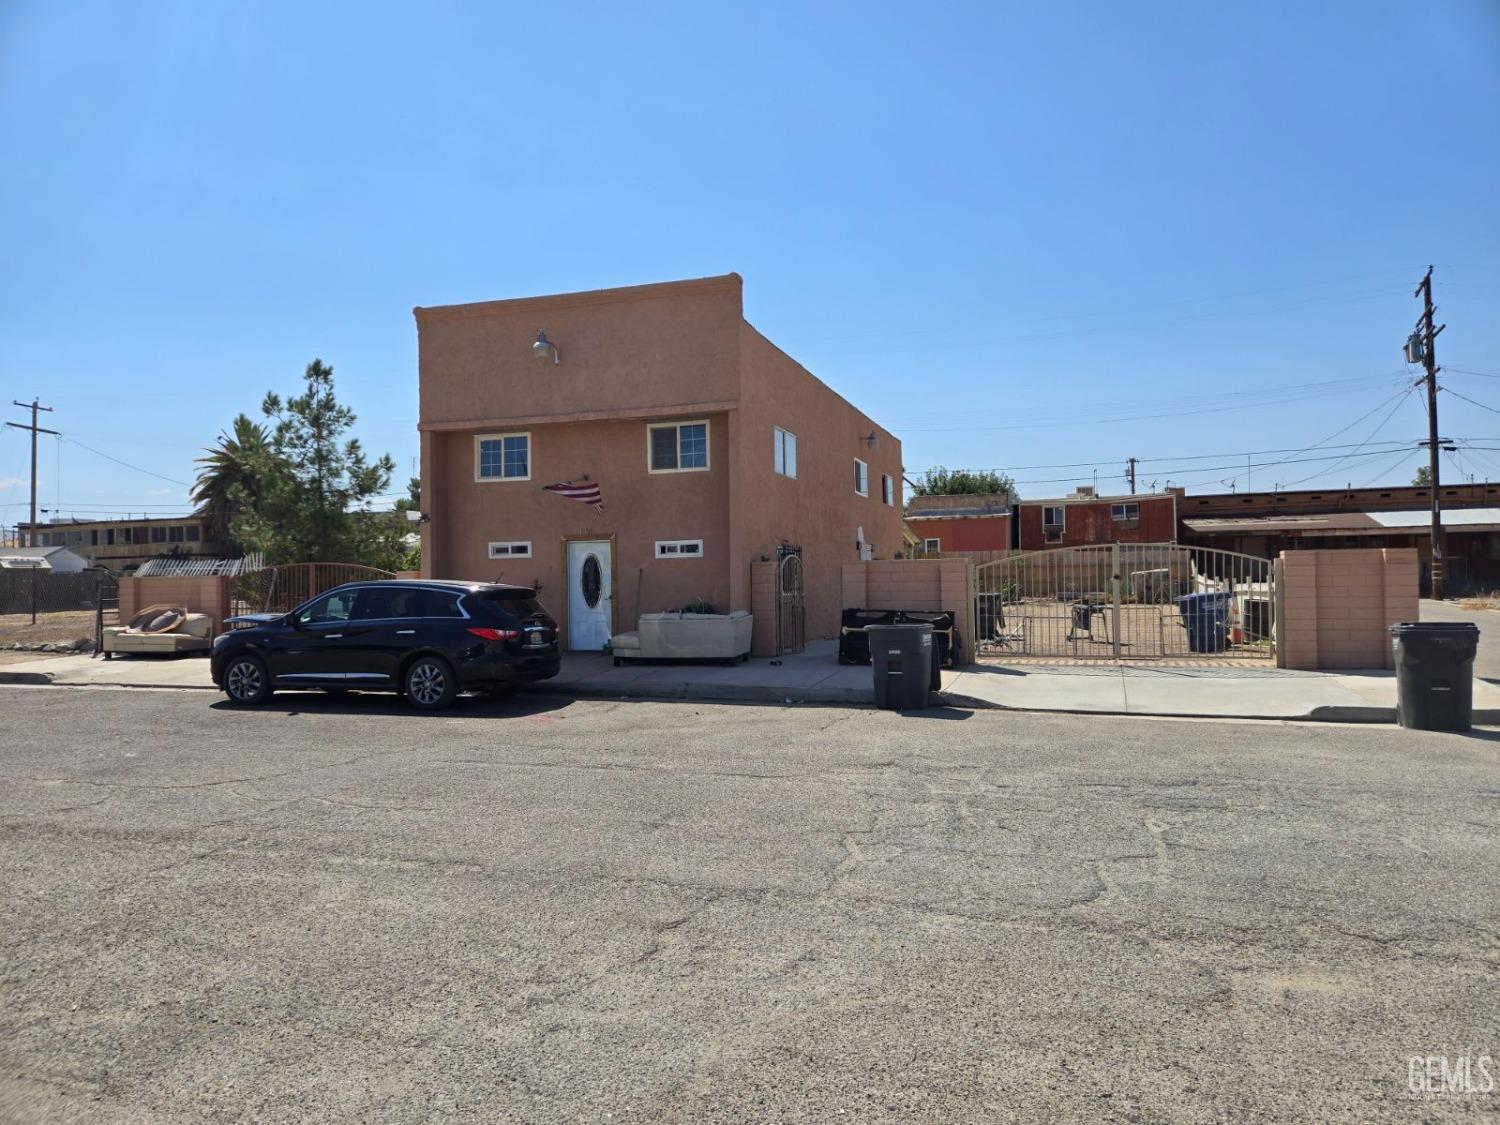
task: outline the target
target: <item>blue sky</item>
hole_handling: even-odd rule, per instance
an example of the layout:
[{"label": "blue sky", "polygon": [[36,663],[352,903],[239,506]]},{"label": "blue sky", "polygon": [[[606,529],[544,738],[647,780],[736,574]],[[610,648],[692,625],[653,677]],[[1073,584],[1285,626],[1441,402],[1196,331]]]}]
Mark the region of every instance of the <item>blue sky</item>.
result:
[{"label": "blue sky", "polygon": [[[332,363],[367,447],[396,456],[402,484],[417,453],[414,306],[741,272],[749,320],[902,438],[909,474],[936,465],[1011,469],[1026,496],[1058,495],[1080,482],[1119,492],[1122,459],[1140,456],[1142,486],[1184,483],[1196,492],[1256,486],[1408,480],[1421,455],[1392,444],[1425,436],[1425,416],[1399,349],[1419,309],[1410,290],[1435,262],[1443,364],[1455,369],[1442,405],[1443,433],[1479,444],[1443,470],[1500,477],[1500,399],[1500,7],[1490,0],[1420,3],[825,5],[505,5],[69,3],[11,0],[0,7],[0,254],[0,397],[54,405],[42,453],[42,506],[76,514],[181,510],[195,455],[240,410],[254,413],[266,389],[293,389],[311,357]],[[24,517],[25,435],[0,430],[0,523]]]}]

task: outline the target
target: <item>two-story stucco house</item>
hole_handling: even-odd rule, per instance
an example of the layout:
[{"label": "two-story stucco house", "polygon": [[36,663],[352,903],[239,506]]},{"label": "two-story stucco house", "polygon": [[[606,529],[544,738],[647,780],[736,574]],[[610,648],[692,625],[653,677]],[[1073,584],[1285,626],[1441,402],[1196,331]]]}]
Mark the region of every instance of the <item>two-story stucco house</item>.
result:
[{"label": "two-story stucco house", "polygon": [[[891,558],[901,549],[901,448],[896,439],[768,341],[743,318],[741,277],[729,276],[570,294],[416,309],[419,344],[423,575],[535,584],[573,650],[598,650],[613,632],[634,628],[637,615],[706,600],[719,612],[751,608],[750,563],[801,548],[808,636],[831,636],[838,630],[840,565],[866,556]],[[569,484],[580,499],[548,489]]]}]

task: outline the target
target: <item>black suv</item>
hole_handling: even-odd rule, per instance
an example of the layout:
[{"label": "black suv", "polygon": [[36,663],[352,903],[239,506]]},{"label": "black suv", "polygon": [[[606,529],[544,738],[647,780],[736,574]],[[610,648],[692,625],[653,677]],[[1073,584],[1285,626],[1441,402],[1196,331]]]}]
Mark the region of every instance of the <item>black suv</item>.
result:
[{"label": "black suv", "polygon": [[478,690],[507,695],[520,683],[555,677],[560,665],[556,626],[530,588],[469,582],[392,580],[346,584],[315,597],[287,614],[254,614],[228,619],[251,627],[234,629],[216,638],[211,657],[212,679],[236,705],[261,704],[278,688],[397,691],[422,710],[449,706],[460,691]]}]

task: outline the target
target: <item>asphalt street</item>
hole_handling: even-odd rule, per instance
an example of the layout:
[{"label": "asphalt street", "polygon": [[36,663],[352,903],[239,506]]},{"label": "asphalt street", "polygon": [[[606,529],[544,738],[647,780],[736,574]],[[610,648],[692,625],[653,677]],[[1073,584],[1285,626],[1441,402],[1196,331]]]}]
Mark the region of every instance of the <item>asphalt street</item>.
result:
[{"label": "asphalt street", "polygon": [[1500,744],[1494,731],[1458,736],[1364,727],[1162,721],[946,711],[913,718],[867,710],[520,699],[421,717],[386,699],[279,697],[267,710],[232,711],[204,692],[0,688],[0,871],[7,908],[0,930],[0,1120],[11,1121],[1361,1121],[1465,1120],[1500,1111],[1500,1093],[1411,1092],[1411,1058],[1500,1056]]}]

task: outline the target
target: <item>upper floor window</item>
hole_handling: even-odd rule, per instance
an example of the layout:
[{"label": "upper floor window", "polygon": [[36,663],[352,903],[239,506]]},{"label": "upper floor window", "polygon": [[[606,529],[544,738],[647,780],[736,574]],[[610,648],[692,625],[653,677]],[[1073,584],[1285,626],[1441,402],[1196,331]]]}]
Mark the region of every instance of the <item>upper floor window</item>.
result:
[{"label": "upper floor window", "polygon": [[793,478],[797,478],[797,436],[789,431],[776,427],[774,431],[774,470],[776,474]]},{"label": "upper floor window", "polygon": [[175,525],[168,528],[168,542],[179,543],[184,541],[185,529],[182,525]]},{"label": "upper floor window", "polygon": [[185,537],[187,542],[199,542],[201,539],[201,529],[199,525],[188,525],[185,529]]},{"label": "upper floor window", "polygon": [[150,542],[154,544],[166,542],[166,530],[165,526],[155,525],[150,527]]},{"label": "upper floor window", "polygon": [[475,440],[475,477],[476,481],[529,480],[531,476],[529,432],[479,435]]},{"label": "upper floor window", "polygon": [[703,539],[693,540],[661,541],[655,541],[655,554],[657,558],[676,558],[687,557],[698,558],[703,556]]},{"label": "upper floor window", "polygon": [[1111,505],[1111,518],[1116,521],[1134,521],[1139,519],[1139,503],[1117,503]]},{"label": "upper floor window", "polygon": [[1044,529],[1062,529],[1065,525],[1065,507],[1060,506],[1044,506],[1042,510],[1042,521]]},{"label": "upper floor window", "polygon": [[862,460],[854,459],[854,487],[857,494],[868,497],[869,483],[868,464]]},{"label": "upper floor window", "polygon": [[889,506],[894,506],[894,482],[892,477],[887,474],[882,474],[882,499],[885,504]]},{"label": "upper floor window", "polygon": [[710,467],[708,421],[687,422],[648,425],[648,466],[650,472],[704,471]]}]

